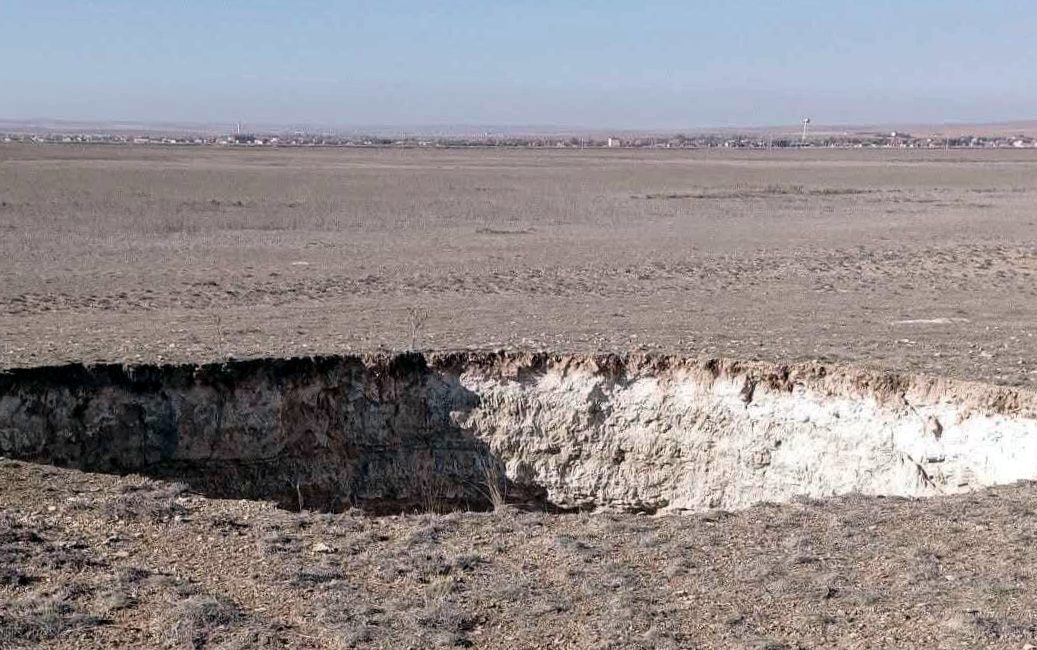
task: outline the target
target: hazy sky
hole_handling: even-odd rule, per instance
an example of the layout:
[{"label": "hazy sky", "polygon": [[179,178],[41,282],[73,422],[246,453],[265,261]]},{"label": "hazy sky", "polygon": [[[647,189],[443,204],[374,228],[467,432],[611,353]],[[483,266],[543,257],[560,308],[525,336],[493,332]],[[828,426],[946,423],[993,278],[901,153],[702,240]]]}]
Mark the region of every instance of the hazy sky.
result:
[{"label": "hazy sky", "polygon": [[315,1],[295,0],[0,0],[0,117],[17,119],[156,120],[347,125],[474,124],[676,129],[702,126],[792,124],[808,114],[818,123],[985,121],[1037,118],[1037,3],[1033,0],[716,0],[587,0],[427,0]]}]

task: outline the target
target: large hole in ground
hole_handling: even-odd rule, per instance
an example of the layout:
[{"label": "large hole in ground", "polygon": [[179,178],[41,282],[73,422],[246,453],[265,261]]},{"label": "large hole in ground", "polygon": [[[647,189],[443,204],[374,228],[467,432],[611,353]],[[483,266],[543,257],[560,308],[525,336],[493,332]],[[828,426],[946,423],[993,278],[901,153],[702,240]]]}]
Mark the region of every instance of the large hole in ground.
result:
[{"label": "large hole in ground", "polygon": [[531,507],[566,510],[607,507],[648,512],[740,508],[759,502],[856,493],[925,497],[1037,477],[1037,394],[1009,388],[810,364],[790,366],[653,356],[591,356],[509,353],[440,353],[252,360],[197,366],[77,365],[10,370],[0,375],[0,455],[98,472],[133,473],[183,481],[208,496],[275,500],[284,507],[336,511],[357,506],[373,512],[489,508],[503,501]]}]

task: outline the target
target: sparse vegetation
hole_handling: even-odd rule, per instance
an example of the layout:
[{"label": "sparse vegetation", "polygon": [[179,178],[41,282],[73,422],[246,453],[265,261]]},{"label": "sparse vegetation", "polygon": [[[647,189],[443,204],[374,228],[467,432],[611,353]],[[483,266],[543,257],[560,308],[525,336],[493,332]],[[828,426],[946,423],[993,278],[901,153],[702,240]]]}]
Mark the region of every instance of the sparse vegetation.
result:
[{"label": "sparse vegetation", "polygon": [[162,521],[167,521],[185,513],[181,497],[187,492],[187,485],[182,483],[164,483],[141,477],[137,477],[121,486],[119,494],[104,503],[104,512],[111,519],[120,519]]},{"label": "sparse vegetation", "polygon": [[504,473],[503,469],[499,466],[499,462],[492,459],[484,459],[482,462],[482,468],[484,479],[484,483],[483,490],[488,501],[494,511],[499,511],[503,510],[507,503],[507,478]]},{"label": "sparse vegetation", "polygon": [[170,648],[182,648],[189,649],[205,647],[214,631],[226,628],[240,620],[242,616],[238,608],[232,602],[206,595],[199,594],[190,596],[178,602],[156,621],[157,628],[155,637],[164,638],[164,646]]},{"label": "sparse vegetation", "polygon": [[430,316],[429,308],[417,306],[412,306],[407,308],[407,321],[410,333],[410,350],[417,350],[419,345],[421,335]]},{"label": "sparse vegetation", "polygon": [[[1023,561],[1037,532],[1033,520],[1014,516],[1036,497],[1037,483],[925,501],[852,497],[759,507],[719,517],[654,517],[603,513],[555,515],[538,512],[421,514],[372,517],[355,511],[337,515],[293,513],[255,502],[210,500],[158,482],[79,473],[19,463],[0,463],[7,509],[0,517],[0,566],[14,567],[25,577],[0,584],[0,646],[224,648],[282,647],[325,648],[451,647],[534,648],[553,645],[602,648],[879,647],[895,636],[899,648],[919,645],[1021,648],[1035,640],[1034,567]],[[146,516],[112,520],[108,510],[128,494],[180,495],[180,521]],[[74,509],[66,504],[71,495],[84,499]]]}]

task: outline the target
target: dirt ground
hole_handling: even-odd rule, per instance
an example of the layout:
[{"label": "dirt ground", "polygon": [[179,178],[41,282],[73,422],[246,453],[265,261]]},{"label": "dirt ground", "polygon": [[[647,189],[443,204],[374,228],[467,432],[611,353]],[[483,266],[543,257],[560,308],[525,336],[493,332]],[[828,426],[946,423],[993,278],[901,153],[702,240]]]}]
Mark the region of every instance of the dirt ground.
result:
[{"label": "dirt ground", "polygon": [[0,461],[5,506],[0,518],[0,644],[52,648],[161,647],[425,648],[429,647],[528,648],[1025,648],[1037,640],[1035,485],[1021,485],[926,501],[855,497],[775,506],[761,505],[739,513],[714,512],[700,516],[556,515],[512,511],[375,517],[284,512],[262,503],[205,499],[185,492],[183,486],[133,477],[120,478]]},{"label": "dirt ground", "polygon": [[653,349],[769,360],[850,360],[875,366],[1023,385],[1036,383],[1037,151],[722,151],[268,150],[0,145],[0,367],[76,360],[183,360],[403,348],[531,348],[558,351]]},{"label": "dirt ground", "polygon": [[[649,350],[783,362],[816,359],[1027,386],[1037,385],[1037,151],[706,151],[274,150],[0,145],[0,368],[78,361],[202,361],[222,358],[420,348],[529,348],[560,352]],[[0,459],[0,647],[425,648],[1033,648],[1037,645],[1034,483],[924,501],[846,497],[695,516],[565,515],[514,511],[387,516],[286,512],[267,503],[208,499],[178,484],[78,472]]]}]

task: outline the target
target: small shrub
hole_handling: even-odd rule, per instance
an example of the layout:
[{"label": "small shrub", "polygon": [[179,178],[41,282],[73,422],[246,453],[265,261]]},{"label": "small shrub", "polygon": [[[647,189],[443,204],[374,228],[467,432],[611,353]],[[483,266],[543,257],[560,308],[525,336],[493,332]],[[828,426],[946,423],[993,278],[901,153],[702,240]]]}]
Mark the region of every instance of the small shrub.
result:
[{"label": "small shrub", "polygon": [[157,521],[169,520],[178,515],[188,514],[187,508],[177,500],[189,489],[184,483],[163,483],[145,479],[142,483],[122,486],[120,495],[104,504],[103,513],[114,519]]},{"label": "small shrub", "polygon": [[430,316],[430,311],[427,307],[413,306],[407,307],[407,320],[410,332],[410,350],[416,350],[418,346],[419,338],[426,323]]},{"label": "small shrub", "polygon": [[453,565],[456,568],[462,571],[469,571],[473,570],[478,566],[486,562],[485,558],[481,555],[477,553],[465,553],[454,558]]},{"label": "small shrub", "polygon": [[489,503],[495,512],[499,512],[503,511],[506,505],[507,497],[507,481],[503,473],[497,465],[491,461],[487,462],[483,461],[482,466],[484,485],[484,493]]},{"label": "small shrub", "polygon": [[28,585],[37,580],[38,578],[26,574],[17,568],[12,566],[4,566],[0,568],[0,587],[5,586],[10,586],[19,587]]},{"label": "small shrub", "polygon": [[165,648],[195,648],[205,645],[210,636],[220,628],[239,621],[242,617],[239,609],[231,602],[206,595],[198,594],[181,601],[171,608],[159,621],[161,635]]},{"label": "small shrub", "polygon": [[10,603],[5,612],[0,614],[0,647],[31,642],[40,642],[55,638],[76,629],[94,626],[102,623],[101,619],[81,613],[71,605],[54,598],[31,598]]},{"label": "small shrub", "polygon": [[305,587],[323,584],[343,579],[344,575],[341,571],[334,567],[320,566],[301,570],[296,574],[291,583],[295,587]]}]

